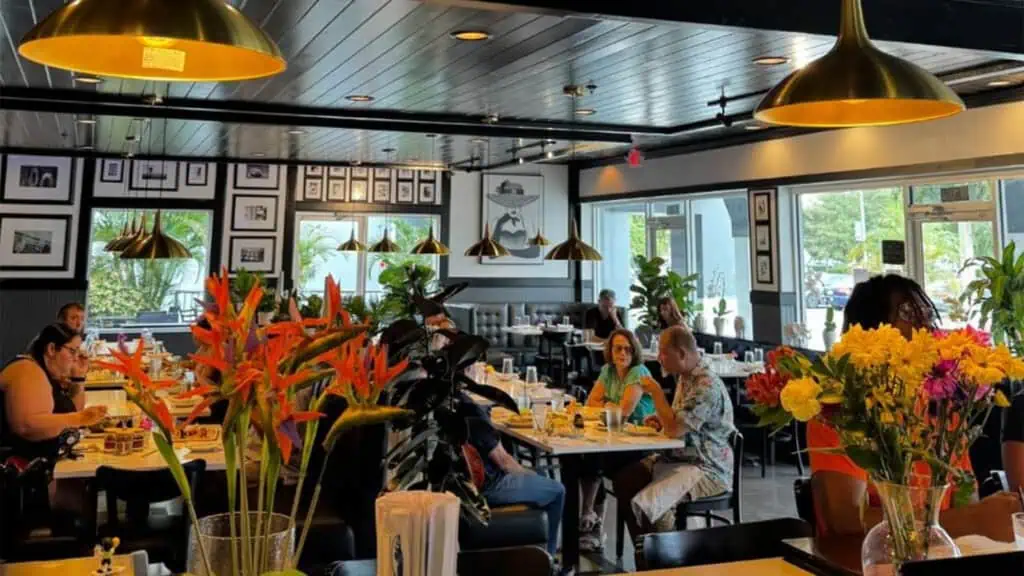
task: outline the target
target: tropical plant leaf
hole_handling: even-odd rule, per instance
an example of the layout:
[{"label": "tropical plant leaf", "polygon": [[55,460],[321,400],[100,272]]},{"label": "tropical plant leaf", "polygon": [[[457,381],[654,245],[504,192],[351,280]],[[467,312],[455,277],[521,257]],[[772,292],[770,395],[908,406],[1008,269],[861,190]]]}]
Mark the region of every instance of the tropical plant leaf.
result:
[{"label": "tropical plant leaf", "polygon": [[348,429],[358,427],[385,423],[402,418],[413,417],[415,413],[407,409],[385,406],[377,406],[366,408],[350,405],[332,425],[325,437],[323,444],[326,452],[331,452],[339,436]]},{"label": "tropical plant leaf", "polygon": [[489,347],[489,342],[481,336],[472,335],[465,333],[461,333],[459,337],[450,342],[448,346],[445,347],[444,351],[447,357],[449,366],[455,371],[459,371],[477,362],[486,352]]},{"label": "tropical plant leaf", "polygon": [[390,466],[394,462],[403,462],[414,451],[418,449],[437,434],[438,428],[433,423],[428,423],[426,428],[416,434],[404,438],[391,448],[382,461],[382,466]]}]

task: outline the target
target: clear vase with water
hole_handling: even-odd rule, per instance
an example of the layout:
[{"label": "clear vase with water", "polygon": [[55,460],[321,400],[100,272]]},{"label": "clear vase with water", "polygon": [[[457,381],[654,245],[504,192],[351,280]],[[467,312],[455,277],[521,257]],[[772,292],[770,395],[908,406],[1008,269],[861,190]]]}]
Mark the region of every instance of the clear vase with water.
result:
[{"label": "clear vase with water", "polygon": [[[250,511],[247,525],[250,536],[244,543],[241,534],[241,513],[225,513],[205,517],[199,520],[197,529],[191,530],[188,554],[188,572],[196,576],[257,576],[264,573],[286,569],[295,546],[295,531],[288,516],[274,513],[269,515]],[[200,540],[205,548],[212,573],[206,570],[199,547]],[[229,519],[234,516],[235,530],[233,538]],[[244,562],[241,558],[243,551],[249,551],[249,560]],[[237,561],[237,570],[232,568]]]},{"label": "clear vase with water", "polygon": [[919,487],[875,481],[884,516],[883,520],[868,532],[863,542],[861,552],[862,567],[864,576],[896,576],[904,563],[912,561],[956,557],[960,557],[960,552],[952,537],[939,525],[939,513],[948,485],[939,487],[925,486]]}]

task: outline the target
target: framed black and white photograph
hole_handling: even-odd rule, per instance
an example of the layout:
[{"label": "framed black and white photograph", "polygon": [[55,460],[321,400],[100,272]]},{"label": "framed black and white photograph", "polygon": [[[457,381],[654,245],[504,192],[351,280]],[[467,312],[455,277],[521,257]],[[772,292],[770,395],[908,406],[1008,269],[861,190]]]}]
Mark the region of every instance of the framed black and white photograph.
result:
[{"label": "framed black and white photograph", "polygon": [[305,168],[305,177],[310,178],[322,177],[324,174],[324,165],[307,165]]},{"label": "framed black and white photograph", "polygon": [[276,257],[276,237],[232,236],[229,242],[229,273],[236,273],[243,269],[251,272],[276,273],[275,261]]},{"label": "framed black and white photograph", "polygon": [[[526,264],[539,265],[543,263],[544,252],[540,246],[531,245],[529,239],[536,235],[541,227],[544,214],[544,178],[539,175],[529,175],[486,173],[483,177],[483,223],[489,225],[494,240],[506,248],[510,254],[500,260],[487,257],[481,259],[481,264]],[[423,185],[421,170],[420,178]]]},{"label": "framed black and white photograph", "polygon": [[208,164],[203,162],[186,162],[186,186],[208,186]]},{"label": "framed black and white photograph", "polygon": [[758,252],[771,252],[771,241],[770,226],[766,224],[755,225],[755,247]]},{"label": "framed black and white photograph", "polygon": [[433,182],[419,182],[419,188],[418,203],[423,204],[434,204],[436,200],[436,184]]},{"label": "framed black and white photograph", "polygon": [[278,206],[279,198],[275,196],[255,195],[234,195],[232,209],[232,231],[275,231],[277,226]]},{"label": "framed black and white photograph", "polygon": [[396,203],[409,204],[414,203],[414,185],[412,181],[397,181],[397,186]]},{"label": "framed black and white photograph", "polygon": [[13,203],[72,204],[73,159],[53,156],[10,155],[6,157],[6,175],[3,188],[0,192],[0,201]]},{"label": "framed black and white photograph", "polygon": [[364,179],[368,178],[369,174],[369,170],[367,167],[359,166],[355,166],[351,168],[351,177],[356,179],[360,178]]},{"label": "framed black and white photograph", "polygon": [[346,179],[328,179],[327,201],[335,201],[342,202],[346,201]]},{"label": "framed black and white photograph", "polygon": [[768,285],[773,284],[773,273],[772,258],[770,254],[757,254],[756,259],[756,280],[758,283]]},{"label": "framed black and white photograph", "polygon": [[347,175],[347,166],[330,166],[328,169],[328,178],[345,178]]},{"label": "framed black and white photograph", "polygon": [[414,170],[408,169],[398,169],[397,172],[397,180],[408,180],[410,181],[414,179],[414,174],[415,174]]},{"label": "framed black and white photograph", "polygon": [[757,193],[753,194],[754,212],[754,218],[755,222],[770,222],[770,194],[766,192],[762,193]]},{"label": "framed black and white photograph", "polygon": [[350,181],[350,187],[349,202],[367,202],[368,180],[360,180],[354,179]]},{"label": "framed black and white photograph", "polygon": [[374,168],[374,180],[386,180],[390,181],[391,174],[391,170],[388,168]]},{"label": "framed black and white photograph", "polygon": [[170,160],[133,160],[131,164],[131,177],[129,189],[139,191],[176,191],[178,187],[178,162]]},{"label": "framed black and white photograph", "polygon": [[124,160],[118,159],[105,158],[101,162],[100,181],[106,183],[124,183]]},{"label": "framed black and white photograph", "polygon": [[65,272],[68,268],[68,245],[71,215],[54,216],[17,214],[0,214],[0,271]]},{"label": "framed black and white photograph", "polygon": [[418,177],[420,182],[435,182],[437,172],[433,170],[418,170]]},{"label": "framed black and white photograph", "polygon": [[391,200],[391,182],[389,178],[388,180],[375,180],[374,184],[373,203],[389,203]]},{"label": "framed black and white photograph", "polygon": [[235,164],[235,183],[234,188],[238,189],[259,190],[278,190],[280,182],[280,166],[274,164],[262,163]]},{"label": "framed black and white photograph", "polygon": [[323,180],[320,178],[307,178],[305,181],[303,195],[303,199],[307,201],[313,200],[314,201],[323,201]]}]

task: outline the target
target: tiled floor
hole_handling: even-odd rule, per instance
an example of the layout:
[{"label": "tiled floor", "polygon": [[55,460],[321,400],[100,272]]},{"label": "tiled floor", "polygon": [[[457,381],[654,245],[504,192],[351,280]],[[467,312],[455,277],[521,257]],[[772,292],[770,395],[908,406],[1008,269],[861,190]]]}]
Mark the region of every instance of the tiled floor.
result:
[{"label": "tiled floor", "polygon": [[[745,466],[743,470],[742,505],[743,522],[785,517],[793,517],[797,515],[793,492],[793,483],[798,476],[796,466],[776,465],[768,468],[766,478],[761,478],[759,467]],[[628,531],[621,564],[615,558],[615,507],[613,499],[608,501],[605,522],[606,541],[603,555],[594,554],[584,555],[581,559],[581,574],[612,574],[622,572],[632,572],[635,568],[632,545],[628,537]],[[698,529],[703,526],[703,522],[691,520],[690,528]]]}]

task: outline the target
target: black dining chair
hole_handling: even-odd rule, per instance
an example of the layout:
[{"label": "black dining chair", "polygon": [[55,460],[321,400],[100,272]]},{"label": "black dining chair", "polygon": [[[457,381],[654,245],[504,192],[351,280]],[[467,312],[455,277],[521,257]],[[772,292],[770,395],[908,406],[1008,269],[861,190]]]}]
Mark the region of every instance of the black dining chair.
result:
[{"label": "black dining chair", "polygon": [[[172,572],[179,573],[185,571],[191,521],[188,513],[161,515],[151,514],[150,505],[174,500],[181,496],[181,492],[170,471],[166,469],[147,471],[128,470],[102,466],[98,468],[90,489],[94,523],[98,509],[99,492],[104,492],[106,499],[107,521],[96,530],[99,538],[117,536],[120,540],[119,551],[128,552],[145,549],[153,563],[163,562]],[[182,465],[192,493],[197,493],[199,479],[206,469],[205,460],[193,460]],[[125,519],[121,519],[118,509],[118,501],[125,502]]]},{"label": "black dining chair", "polygon": [[[457,574],[461,576],[518,576],[522,575],[539,576],[550,576],[554,570],[552,558],[544,549],[536,546],[524,546],[459,552]],[[376,560],[361,560],[337,562],[327,572],[327,576],[376,576]]]},{"label": "black dining chair", "polygon": [[649,534],[637,539],[635,555],[637,570],[654,570],[723,563],[778,557],[784,555],[783,540],[812,536],[812,527],[802,520],[794,518],[784,518],[758,522],[693,530]]},{"label": "black dining chair", "polygon": [[[680,529],[686,529],[686,518],[691,517],[703,517],[705,521],[705,526],[710,527],[713,519],[728,524],[741,524],[741,515],[742,465],[744,438],[740,431],[734,431],[729,439],[733,452],[733,480],[731,489],[723,494],[682,502],[676,507],[676,526]],[[732,510],[732,516],[731,520],[717,513],[725,510]]]},{"label": "black dining chair", "polygon": [[80,518],[53,514],[49,506],[47,486],[52,479],[53,459],[38,458],[26,463],[19,463],[12,459],[8,461],[4,450],[0,448],[0,565],[3,561],[14,562],[48,560],[79,556],[86,552],[84,527]]}]

